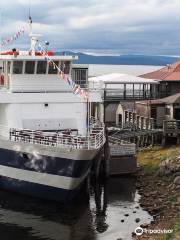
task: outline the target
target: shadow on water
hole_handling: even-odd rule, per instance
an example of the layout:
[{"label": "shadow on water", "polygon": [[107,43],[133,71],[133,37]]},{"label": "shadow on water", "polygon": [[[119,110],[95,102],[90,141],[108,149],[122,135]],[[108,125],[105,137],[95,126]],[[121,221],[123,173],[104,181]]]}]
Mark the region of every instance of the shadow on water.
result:
[{"label": "shadow on water", "polygon": [[[62,205],[58,203],[39,200],[4,191],[0,191],[0,227],[1,239],[6,240],[16,239],[21,240],[46,240],[81,240],[110,239],[115,240],[120,237],[127,240],[131,239],[131,233],[136,227],[145,222],[150,222],[151,218],[147,213],[140,208],[138,203],[139,197],[135,187],[135,178],[113,178],[108,181],[99,181],[93,184],[90,190],[90,199],[89,203],[84,203],[67,205]],[[140,223],[136,223],[135,220],[138,216],[140,219]]]},{"label": "shadow on water", "polygon": [[139,202],[140,196],[136,190],[135,182],[135,178],[131,177],[115,177],[106,182],[99,181],[95,185],[91,192],[90,207],[93,221],[94,229],[96,233],[96,239],[101,240],[108,240],[110,239],[115,240],[121,238],[124,240],[128,240],[132,239],[132,232],[134,232],[135,228],[139,226],[144,223],[150,223],[153,219],[149,214],[140,207]]}]

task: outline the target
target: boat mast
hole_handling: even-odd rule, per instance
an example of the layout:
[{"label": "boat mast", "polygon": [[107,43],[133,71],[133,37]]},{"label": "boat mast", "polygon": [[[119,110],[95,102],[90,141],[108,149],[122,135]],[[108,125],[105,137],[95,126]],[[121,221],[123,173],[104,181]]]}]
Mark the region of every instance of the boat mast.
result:
[{"label": "boat mast", "polygon": [[30,30],[29,36],[31,40],[31,42],[30,51],[32,56],[35,56],[36,48],[37,45],[39,40],[37,39],[43,35],[39,34],[33,34],[32,29],[32,19],[30,15],[29,17],[29,32]]}]

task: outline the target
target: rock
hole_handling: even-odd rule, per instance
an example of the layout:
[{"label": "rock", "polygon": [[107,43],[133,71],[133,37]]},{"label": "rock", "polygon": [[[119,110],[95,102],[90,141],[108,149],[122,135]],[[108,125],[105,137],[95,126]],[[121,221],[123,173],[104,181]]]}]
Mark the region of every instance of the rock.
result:
[{"label": "rock", "polygon": [[151,191],[151,195],[157,195],[158,192],[157,191],[153,191],[152,193]]},{"label": "rock", "polygon": [[176,176],[180,176],[180,172],[176,172],[175,175]]},{"label": "rock", "polygon": [[180,161],[180,155],[175,158]]},{"label": "rock", "polygon": [[175,186],[175,190],[180,190],[180,185],[176,185],[178,186]]},{"label": "rock", "polygon": [[177,203],[180,204],[180,196],[178,196],[177,199]]},{"label": "rock", "polygon": [[148,228],[149,224],[145,223],[143,224],[141,224],[140,227],[143,228]]},{"label": "rock", "polygon": [[124,214],[124,216],[128,217],[130,215],[128,214]]},{"label": "rock", "polygon": [[136,223],[140,222],[140,218],[136,218],[135,221]]},{"label": "rock", "polygon": [[174,184],[176,185],[180,185],[180,176],[176,176],[174,180]]},{"label": "rock", "polygon": [[123,219],[121,220],[122,224],[125,220]]},{"label": "rock", "polygon": [[136,211],[133,211],[133,213],[136,213]]},{"label": "rock", "polygon": [[136,235],[135,231],[134,233],[133,231],[131,235],[133,236],[131,237],[133,237],[137,236]]}]

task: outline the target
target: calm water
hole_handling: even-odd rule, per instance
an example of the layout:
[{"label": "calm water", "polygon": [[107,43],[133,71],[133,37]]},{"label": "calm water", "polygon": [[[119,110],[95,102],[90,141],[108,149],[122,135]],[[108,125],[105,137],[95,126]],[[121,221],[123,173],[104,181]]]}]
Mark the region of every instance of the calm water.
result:
[{"label": "calm water", "polygon": [[[140,197],[135,188],[135,180],[132,178],[111,178],[106,184],[100,183],[91,188],[91,192],[90,203],[82,203],[68,206],[64,206],[54,202],[47,202],[3,191],[0,191],[0,239],[5,240],[72,240],[110,240],[116,240],[118,237],[126,240],[131,240],[131,234],[137,226],[143,223],[147,223],[152,220],[151,216],[140,208],[138,201]],[[137,224],[134,220],[139,217],[141,221]],[[124,219],[124,223],[120,221]],[[130,216],[125,216],[126,213]]]}]

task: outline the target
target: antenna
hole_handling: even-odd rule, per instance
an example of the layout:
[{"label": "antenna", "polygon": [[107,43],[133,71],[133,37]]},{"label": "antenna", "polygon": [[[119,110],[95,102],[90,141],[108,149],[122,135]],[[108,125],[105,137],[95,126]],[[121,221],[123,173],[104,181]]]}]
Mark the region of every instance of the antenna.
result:
[{"label": "antenna", "polygon": [[29,19],[29,26],[30,34],[32,34],[32,24],[31,11],[31,0],[29,0],[29,7],[28,11]]},{"label": "antenna", "polygon": [[31,13],[31,0],[29,0],[29,6],[28,13],[30,19]]}]

